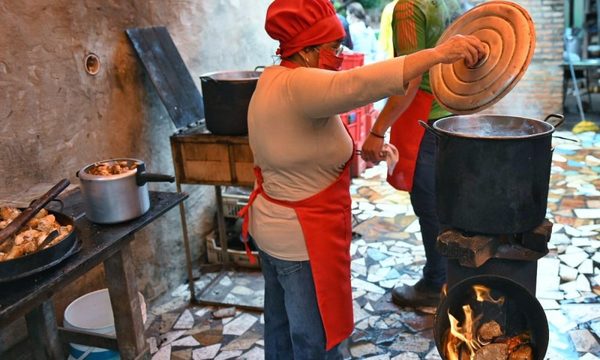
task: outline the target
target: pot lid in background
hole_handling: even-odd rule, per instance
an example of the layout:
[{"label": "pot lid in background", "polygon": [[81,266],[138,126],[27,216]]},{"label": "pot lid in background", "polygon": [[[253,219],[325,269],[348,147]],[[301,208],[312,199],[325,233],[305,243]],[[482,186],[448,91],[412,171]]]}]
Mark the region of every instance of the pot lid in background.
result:
[{"label": "pot lid in background", "polygon": [[431,68],[430,73],[431,89],[436,99],[442,107],[455,114],[471,114],[482,110],[494,104],[507,94],[523,76],[532,58],[535,48],[535,31],[532,19],[527,10],[514,2],[495,0],[480,4],[462,15],[449,26],[438,41],[439,44],[455,34],[476,36],[484,43],[489,51],[485,57],[471,69],[461,61],[451,64],[439,64]]}]

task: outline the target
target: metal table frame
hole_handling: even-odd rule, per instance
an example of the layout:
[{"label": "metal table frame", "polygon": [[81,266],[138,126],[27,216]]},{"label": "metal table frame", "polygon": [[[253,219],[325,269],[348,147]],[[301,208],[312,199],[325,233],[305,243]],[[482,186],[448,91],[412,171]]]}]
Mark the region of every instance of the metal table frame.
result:
[{"label": "metal table frame", "polygon": [[[222,190],[222,186],[241,186],[252,187],[254,179],[242,179],[236,170],[235,157],[232,153],[232,148],[228,147],[229,159],[227,180],[200,180],[196,178],[189,178],[185,171],[183,155],[179,146],[174,145],[181,138],[194,138],[203,143],[207,143],[249,146],[247,137],[241,136],[232,136],[214,135],[201,129],[196,132],[176,134],[171,136],[173,162],[174,162],[177,192],[181,192],[181,185],[213,185],[215,191],[217,211],[217,230],[219,239],[227,239]],[[197,294],[195,289],[192,259],[187,225],[185,204],[181,203],[179,207],[186,255],[189,286],[192,302],[199,304],[212,305],[231,305],[202,300],[202,296],[230,270],[240,270],[238,266],[232,262],[229,255],[227,241],[220,241],[222,264],[204,264],[200,266],[200,271],[218,272],[217,276]],[[252,310],[262,311],[262,308],[240,304],[235,304],[236,307]]]}]

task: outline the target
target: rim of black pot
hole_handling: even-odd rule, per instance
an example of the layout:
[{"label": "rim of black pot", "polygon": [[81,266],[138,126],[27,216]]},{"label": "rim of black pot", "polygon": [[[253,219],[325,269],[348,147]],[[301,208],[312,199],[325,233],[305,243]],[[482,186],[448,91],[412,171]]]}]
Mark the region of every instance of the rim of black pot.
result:
[{"label": "rim of black pot", "polygon": [[[531,139],[550,136],[555,131],[555,127],[549,123],[541,120],[519,116],[492,114],[474,114],[472,115],[454,115],[436,120],[432,125],[435,130],[442,133],[441,136],[456,137],[469,139],[488,140],[518,140]],[[458,132],[453,132],[439,127],[443,124],[457,118],[467,118],[469,117],[495,117],[503,119],[518,119],[541,124],[542,127],[549,127],[545,131],[534,134],[507,136],[487,136]]]}]

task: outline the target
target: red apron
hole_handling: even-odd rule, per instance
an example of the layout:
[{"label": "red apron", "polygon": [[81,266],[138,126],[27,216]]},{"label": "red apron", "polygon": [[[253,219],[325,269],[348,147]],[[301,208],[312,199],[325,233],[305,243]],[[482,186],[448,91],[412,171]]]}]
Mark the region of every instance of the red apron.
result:
[{"label": "red apron", "polygon": [[326,350],[329,350],[351,335],[354,326],[350,264],[351,260],[350,247],[352,237],[350,183],[350,163],[355,152],[353,146],[352,157],[345,165],[344,169],[334,182],[322,191],[308,198],[298,201],[285,201],[272,198],[264,192],[262,173],[260,167],[255,167],[255,173],[257,181],[255,188],[250,196],[248,203],[237,215],[243,218],[242,234],[250,261],[254,264],[255,260],[248,246],[247,240],[249,216],[248,211],[253,202],[258,194],[273,203],[294,209],[302,229],[309,257],[316,293],[319,310],[322,320],[326,338]]},{"label": "red apron", "polygon": [[390,137],[390,143],[396,146],[399,153],[399,158],[392,174],[387,176],[387,182],[395,188],[399,190],[412,191],[415,170],[420,144],[424,135],[425,129],[417,123],[419,119],[427,122],[434,99],[434,95],[419,89],[410,105],[407,109],[392,126]]}]

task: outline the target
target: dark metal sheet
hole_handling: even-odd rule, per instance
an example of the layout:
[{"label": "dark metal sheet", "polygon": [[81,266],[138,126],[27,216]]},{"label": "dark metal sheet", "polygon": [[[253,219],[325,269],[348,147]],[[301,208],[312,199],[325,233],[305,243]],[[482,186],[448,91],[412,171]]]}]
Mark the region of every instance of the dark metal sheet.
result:
[{"label": "dark metal sheet", "polygon": [[168,31],[165,27],[151,27],[149,28],[137,28],[127,29],[126,32],[137,54],[144,66],[162,101],[176,127],[180,129],[204,119],[204,109],[203,100],[189,72]]}]

